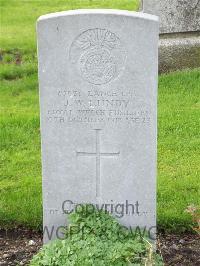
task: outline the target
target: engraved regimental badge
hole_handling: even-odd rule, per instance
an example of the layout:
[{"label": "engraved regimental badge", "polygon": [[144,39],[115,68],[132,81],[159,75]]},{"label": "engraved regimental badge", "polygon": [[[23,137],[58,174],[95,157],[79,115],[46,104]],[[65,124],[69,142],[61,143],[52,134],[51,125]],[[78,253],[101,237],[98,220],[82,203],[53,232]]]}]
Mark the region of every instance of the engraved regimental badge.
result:
[{"label": "engraved regimental badge", "polygon": [[80,34],[73,42],[70,49],[70,61],[75,64],[78,69],[79,73],[83,79],[90,83],[98,85],[105,84],[113,80],[118,77],[123,70],[125,66],[126,58],[126,52],[121,43],[120,39],[113,33],[108,30],[96,28],[97,29],[90,29]]}]

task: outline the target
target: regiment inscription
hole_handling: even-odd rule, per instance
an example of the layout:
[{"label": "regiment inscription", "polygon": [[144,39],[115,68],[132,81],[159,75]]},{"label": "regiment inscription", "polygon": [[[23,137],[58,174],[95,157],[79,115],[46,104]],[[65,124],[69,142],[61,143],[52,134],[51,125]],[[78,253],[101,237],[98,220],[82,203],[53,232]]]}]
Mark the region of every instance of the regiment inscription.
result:
[{"label": "regiment inscription", "polygon": [[147,124],[150,123],[150,118],[151,114],[150,109],[148,105],[143,98],[136,95],[133,89],[128,90],[124,88],[125,89],[109,90],[109,89],[102,91],[90,88],[87,92],[83,94],[81,90],[63,90],[59,89],[55,90],[55,98],[58,105],[54,108],[49,108],[47,112],[46,117],[47,121],[53,123],[53,122],[62,123],[112,123],[116,124],[123,123]]}]

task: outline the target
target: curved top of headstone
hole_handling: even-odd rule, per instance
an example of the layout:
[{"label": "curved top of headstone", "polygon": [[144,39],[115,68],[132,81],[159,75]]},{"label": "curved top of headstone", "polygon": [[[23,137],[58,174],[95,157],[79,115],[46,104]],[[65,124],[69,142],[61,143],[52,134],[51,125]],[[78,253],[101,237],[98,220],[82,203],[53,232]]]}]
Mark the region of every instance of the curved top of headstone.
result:
[{"label": "curved top of headstone", "polygon": [[56,18],[65,17],[65,16],[84,15],[112,15],[127,16],[136,18],[141,19],[149,20],[158,22],[158,17],[155,15],[148,14],[139,12],[129,11],[125,10],[109,9],[79,9],[77,10],[72,10],[59,12],[51,13],[44,15],[43,15],[38,18],[38,22],[45,20]]},{"label": "curved top of headstone", "polygon": [[[88,83],[96,85],[103,85],[115,80],[122,74],[125,68],[127,55],[127,50],[120,36],[122,33],[124,25],[126,24],[128,36],[130,36],[130,31],[135,35],[140,34],[138,35],[144,34],[143,40],[147,39],[145,33],[146,32],[157,30],[158,18],[154,15],[128,11],[107,9],[84,9],[80,10],[76,10],[53,13],[42,16],[38,19],[38,32],[41,32],[40,36],[44,43],[47,39],[42,32],[44,31],[43,27],[46,28],[49,37],[48,41],[49,47],[53,48],[56,39],[60,41],[56,42],[58,46],[61,45],[60,50],[63,49],[62,43],[68,50],[69,56],[68,58],[72,65],[74,67],[78,68],[79,75]],[[128,47],[133,45],[132,40],[127,45]],[[67,44],[69,39],[71,39],[71,43]],[[136,33],[134,33],[137,27]]]}]

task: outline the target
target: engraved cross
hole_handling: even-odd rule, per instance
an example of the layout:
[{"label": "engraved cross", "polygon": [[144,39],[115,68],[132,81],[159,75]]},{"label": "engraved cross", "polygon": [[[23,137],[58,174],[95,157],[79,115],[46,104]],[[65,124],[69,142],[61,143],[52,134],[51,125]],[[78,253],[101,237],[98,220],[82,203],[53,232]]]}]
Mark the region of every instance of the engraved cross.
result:
[{"label": "engraved cross", "polygon": [[100,171],[101,167],[101,157],[107,157],[107,158],[111,157],[115,157],[120,155],[120,152],[112,153],[105,153],[101,152],[100,147],[100,133],[101,129],[95,129],[96,137],[96,151],[94,152],[76,152],[77,156],[91,156],[96,158],[96,197],[99,197],[100,195],[100,191],[101,175]]}]

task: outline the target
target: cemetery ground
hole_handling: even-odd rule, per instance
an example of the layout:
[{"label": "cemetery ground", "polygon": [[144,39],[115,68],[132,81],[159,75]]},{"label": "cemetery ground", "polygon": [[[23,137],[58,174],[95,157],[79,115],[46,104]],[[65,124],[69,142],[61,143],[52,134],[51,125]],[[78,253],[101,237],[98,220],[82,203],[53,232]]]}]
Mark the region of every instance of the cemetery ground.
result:
[{"label": "cemetery ground", "polygon": [[[36,50],[35,37],[35,22],[38,16],[46,13],[75,8],[86,7],[109,7],[133,10],[139,5],[133,1],[114,1],[101,1],[101,5],[98,5],[99,1],[74,1],[72,6],[71,1],[22,1],[9,1],[1,0],[2,13],[1,41],[2,48],[0,57],[1,61],[0,70],[1,88],[0,92],[1,106],[1,150],[0,207],[0,253],[5,263],[11,262],[11,265],[16,265],[16,261],[27,261],[41,245],[42,209],[41,184],[40,133],[39,116],[39,107]],[[198,256],[199,243],[198,236],[192,228],[197,226],[194,216],[187,212],[188,207],[192,211],[199,206],[199,175],[200,167],[199,146],[200,70],[196,69],[162,75],[159,78],[158,103],[158,192],[157,197],[158,203],[157,208],[160,249],[165,260],[168,265],[199,265]],[[29,240],[33,240],[32,245]]]}]

